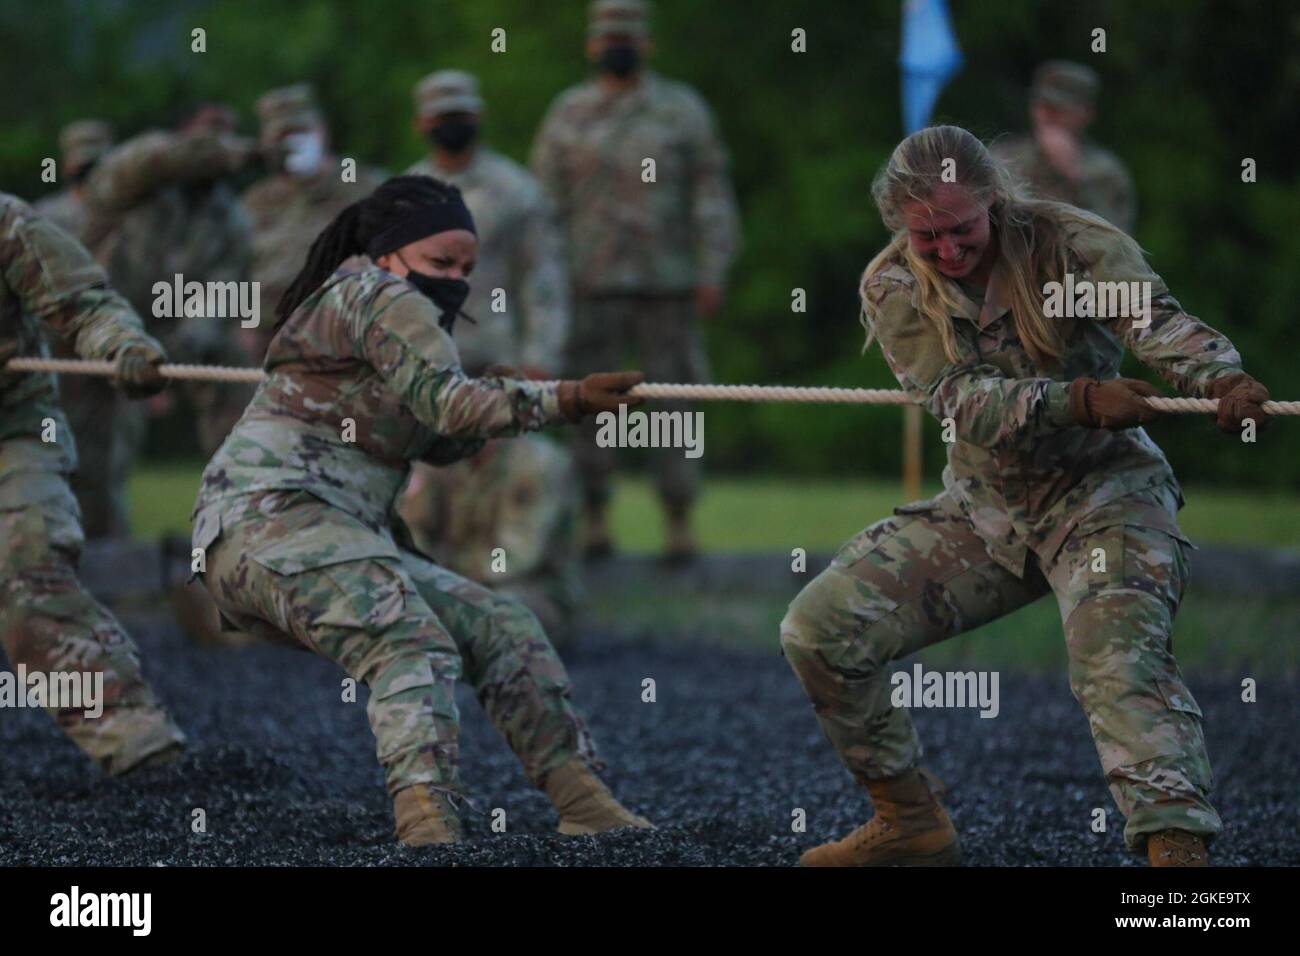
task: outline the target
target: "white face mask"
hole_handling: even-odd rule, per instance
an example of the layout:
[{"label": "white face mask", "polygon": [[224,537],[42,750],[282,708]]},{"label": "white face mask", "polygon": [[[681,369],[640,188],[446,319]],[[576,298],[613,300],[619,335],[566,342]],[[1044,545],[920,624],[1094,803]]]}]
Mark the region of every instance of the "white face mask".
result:
[{"label": "white face mask", "polygon": [[323,158],[323,138],[319,132],[304,132],[285,135],[283,145],[286,151],[284,169],[291,174],[299,176],[309,176],[318,170]]}]

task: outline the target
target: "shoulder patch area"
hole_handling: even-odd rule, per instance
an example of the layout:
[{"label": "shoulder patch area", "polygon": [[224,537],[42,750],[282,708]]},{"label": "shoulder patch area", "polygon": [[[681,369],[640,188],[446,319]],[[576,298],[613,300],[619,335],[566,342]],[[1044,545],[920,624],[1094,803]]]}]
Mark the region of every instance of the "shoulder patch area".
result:
[{"label": "shoulder patch area", "polygon": [[863,299],[877,306],[892,294],[903,293],[910,297],[915,286],[915,278],[909,270],[899,263],[891,263],[866,280],[862,286]]}]

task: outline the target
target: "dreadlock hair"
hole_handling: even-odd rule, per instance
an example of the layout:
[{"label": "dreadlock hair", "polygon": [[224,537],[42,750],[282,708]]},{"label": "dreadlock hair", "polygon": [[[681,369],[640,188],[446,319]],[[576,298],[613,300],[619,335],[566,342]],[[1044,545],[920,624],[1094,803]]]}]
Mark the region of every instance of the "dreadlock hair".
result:
[{"label": "dreadlock hair", "polygon": [[390,178],[380,185],[368,196],[344,208],[314,240],[303,266],[276,305],[277,330],[295,310],[330,277],[342,262],[352,256],[364,253],[371,239],[416,208],[451,201],[461,201],[458,188],[431,177],[422,175],[403,175]]}]

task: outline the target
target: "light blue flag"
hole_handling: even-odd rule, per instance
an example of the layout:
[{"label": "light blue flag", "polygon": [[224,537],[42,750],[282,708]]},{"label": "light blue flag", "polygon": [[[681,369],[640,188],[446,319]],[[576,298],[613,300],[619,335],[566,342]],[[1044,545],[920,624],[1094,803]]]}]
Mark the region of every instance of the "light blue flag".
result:
[{"label": "light blue flag", "polygon": [[964,63],[951,26],[946,0],[904,0],[902,24],[902,48],[899,62],[902,70],[902,108],[906,133],[910,134],[928,125],[934,105],[942,88]]}]

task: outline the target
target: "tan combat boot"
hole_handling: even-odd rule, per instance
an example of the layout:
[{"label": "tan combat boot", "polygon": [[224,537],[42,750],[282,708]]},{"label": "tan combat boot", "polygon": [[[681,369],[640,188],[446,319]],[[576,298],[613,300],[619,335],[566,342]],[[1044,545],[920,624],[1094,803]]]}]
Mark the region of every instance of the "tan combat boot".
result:
[{"label": "tan combat boot", "polygon": [[958,834],[936,796],[942,789],[942,783],[926,771],[914,770],[897,778],[867,781],[866,785],[876,810],[871,820],[841,840],[821,845],[805,852],[800,859],[800,866],[938,866],[959,864],[961,856]]},{"label": "tan combat boot", "polygon": [[621,805],[604,784],[581,760],[575,759],[548,774],[543,789],[561,817],[557,832],[566,835],[587,835],[622,827],[654,828],[649,821],[631,812]]},{"label": "tan combat boot", "polygon": [[461,828],[459,816],[446,794],[427,785],[417,784],[398,791],[394,798],[394,813],[396,824],[396,836],[404,845],[413,847],[461,842]]},{"label": "tan combat boot", "polygon": [[1148,839],[1147,846],[1149,864],[1154,867],[1181,866],[1208,867],[1207,849],[1203,838],[1199,835],[1180,829],[1169,829],[1151,834]]},{"label": "tan combat boot", "polygon": [[[152,766],[162,766],[175,761],[182,755],[187,738],[166,711],[155,705],[136,707],[121,707],[106,711],[99,719],[67,728],[68,735],[110,776],[120,776]],[[93,735],[87,733],[88,724],[95,726]]]}]

